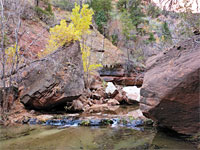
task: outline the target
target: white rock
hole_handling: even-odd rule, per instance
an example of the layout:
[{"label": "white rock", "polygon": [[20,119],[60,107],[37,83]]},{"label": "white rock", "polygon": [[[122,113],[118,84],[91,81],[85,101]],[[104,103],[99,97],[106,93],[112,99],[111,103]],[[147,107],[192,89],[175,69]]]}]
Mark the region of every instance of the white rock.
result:
[{"label": "white rock", "polygon": [[105,90],[107,94],[110,94],[108,93],[113,94],[117,89],[113,83],[112,82],[108,82],[107,85],[106,90]]},{"label": "white rock", "polygon": [[138,88],[135,86],[130,86],[128,87],[124,87],[123,90],[124,91],[126,92],[126,97],[127,95],[128,99],[133,100],[140,102],[140,88]]}]

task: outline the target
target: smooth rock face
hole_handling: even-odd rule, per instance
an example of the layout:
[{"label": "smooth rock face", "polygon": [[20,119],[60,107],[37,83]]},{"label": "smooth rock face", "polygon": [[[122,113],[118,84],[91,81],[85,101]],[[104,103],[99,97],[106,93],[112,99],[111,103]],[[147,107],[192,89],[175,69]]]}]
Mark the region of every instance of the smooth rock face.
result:
[{"label": "smooth rock face", "polygon": [[32,64],[30,68],[23,73],[24,75],[21,80],[20,87],[21,91],[20,100],[25,106],[37,109],[50,109],[58,105],[61,105],[69,101],[76,99],[83,93],[84,87],[84,81],[83,77],[84,75],[81,55],[79,43],[77,42],[66,47],[58,49],[58,50],[41,60]]},{"label": "smooth rock face", "polygon": [[133,101],[140,102],[140,88],[138,88],[135,86],[131,86],[127,87],[124,87],[123,90],[124,91],[126,92],[126,95],[130,101]]},{"label": "smooth rock face", "polygon": [[179,133],[186,134],[193,134],[199,132],[200,126],[200,118],[199,120],[200,112],[200,60],[200,36],[196,36],[191,39],[179,44],[179,45],[158,55],[151,59],[147,63],[147,71],[144,78],[144,82],[141,91],[141,101],[140,108],[145,116],[153,119],[158,122],[158,125],[174,130]]}]

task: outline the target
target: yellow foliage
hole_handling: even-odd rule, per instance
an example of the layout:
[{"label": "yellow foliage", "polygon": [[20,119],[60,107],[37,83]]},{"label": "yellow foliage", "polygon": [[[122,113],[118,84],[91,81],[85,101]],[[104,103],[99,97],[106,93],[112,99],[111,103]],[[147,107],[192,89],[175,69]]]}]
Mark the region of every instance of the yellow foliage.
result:
[{"label": "yellow foliage", "polygon": [[100,64],[90,64],[90,47],[86,46],[85,44],[81,44],[81,49],[83,64],[84,72],[88,73],[89,74],[96,69],[100,67],[104,67]]},{"label": "yellow foliage", "polygon": [[104,67],[100,64],[91,64],[89,67],[89,71],[92,71],[100,67]]},{"label": "yellow foliage", "polygon": [[80,12],[80,6],[76,4],[75,3],[75,7],[72,11],[72,14],[71,19],[74,26],[77,31],[79,31],[80,35],[81,36],[85,34],[89,34],[90,33],[89,29],[91,24],[92,24],[92,17],[94,13],[93,10],[88,8],[90,6],[86,4],[83,4],[83,6]]},{"label": "yellow foliage", "polygon": [[[90,26],[92,23],[92,17],[94,13],[92,9],[89,9],[89,5],[85,4],[82,5],[82,9],[80,9],[80,6],[76,4],[75,3],[75,8],[72,10],[71,21],[72,19],[71,23],[67,24],[66,20],[61,20],[59,25],[54,26],[56,27],[50,28],[50,38],[47,45],[45,50],[42,54],[43,55],[46,55],[54,51],[65,44],[76,41],[77,40],[81,41],[83,36],[89,34],[90,34]],[[86,46],[85,44],[81,44],[81,49],[83,64],[84,72],[88,74],[89,74],[93,71],[99,67],[103,67],[102,66],[101,64],[90,64],[90,47]],[[42,55],[40,54],[38,54],[39,57]]]},{"label": "yellow foliage", "polygon": [[[76,3],[75,6],[76,7],[72,10],[72,14],[71,19],[72,21],[68,26],[66,20],[61,20],[59,25],[54,26],[56,27],[50,28],[50,38],[47,45],[45,50],[42,54],[43,55],[46,55],[54,51],[65,44],[68,43],[78,40],[81,40],[81,37],[86,34],[87,34],[91,33],[89,31],[90,26],[92,23],[92,15],[94,14],[93,10],[88,8],[89,6],[85,4],[84,3],[80,12],[80,5],[79,7]],[[40,57],[41,55],[40,53],[38,56]]]},{"label": "yellow foliage", "polygon": [[19,54],[19,51],[20,47],[18,46],[17,48],[15,43],[15,45],[10,47],[5,50],[5,53],[7,57],[7,63],[11,63],[9,64],[13,63],[13,59],[15,61],[17,61],[17,56],[15,56],[16,51],[16,47]]}]

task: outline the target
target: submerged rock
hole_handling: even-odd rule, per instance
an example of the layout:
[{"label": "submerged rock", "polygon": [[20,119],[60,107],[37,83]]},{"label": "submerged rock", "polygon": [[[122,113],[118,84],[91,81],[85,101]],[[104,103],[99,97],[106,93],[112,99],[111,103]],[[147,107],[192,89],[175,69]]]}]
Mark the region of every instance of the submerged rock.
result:
[{"label": "submerged rock", "polygon": [[76,42],[66,47],[61,48],[56,51],[48,56],[32,64],[28,69],[28,70],[23,73],[24,75],[20,83],[21,94],[20,99],[22,103],[26,106],[30,108],[41,109],[50,109],[57,106],[73,100],[78,98],[83,92],[84,88],[84,76],[81,53],[79,44],[80,43]]},{"label": "submerged rock", "polygon": [[199,111],[200,107],[199,103],[200,101],[199,97],[200,85],[200,43],[196,42],[200,37],[200,36],[195,36],[195,37],[180,44],[174,47],[167,51],[165,51],[151,59],[147,63],[147,71],[144,78],[144,82],[141,91],[141,102],[140,107],[143,112],[144,116],[151,118],[158,123],[159,126],[166,127],[176,131],[176,132],[184,134],[193,134],[199,132],[200,126]]},{"label": "submerged rock", "polygon": [[[41,120],[38,118],[30,118],[26,123],[31,125],[40,124],[48,126],[57,126],[60,128],[70,127],[81,126],[102,126],[109,126],[116,127],[118,126],[132,128],[138,127],[144,125],[144,121],[142,119],[118,118],[89,118],[91,117],[86,118],[68,117],[62,117],[58,119],[53,118],[46,120]],[[142,131],[142,128],[141,129]]]}]

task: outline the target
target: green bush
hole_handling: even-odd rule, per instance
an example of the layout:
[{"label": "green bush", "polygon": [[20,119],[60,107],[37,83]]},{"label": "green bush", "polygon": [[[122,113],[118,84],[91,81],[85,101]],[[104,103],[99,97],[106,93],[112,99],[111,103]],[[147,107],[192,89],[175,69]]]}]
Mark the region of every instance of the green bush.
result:
[{"label": "green bush", "polygon": [[105,34],[104,31],[104,25],[105,27],[110,17],[110,13],[112,9],[112,3],[111,5],[112,0],[93,0],[90,2],[88,2],[89,6],[93,9],[95,13],[94,16],[95,21],[98,27],[98,30],[101,32],[99,33]]},{"label": "green bush", "polygon": [[156,6],[153,4],[149,4],[147,8],[147,15],[153,17],[151,18],[156,18],[157,17],[161,14],[161,10]]},{"label": "green bush", "polygon": [[151,33],[153,32],[149,33],[149,39],[147,39],[151,42],[157,41],[156,40],[153,33]]},{"label": "green bush", "polygon": [[170,40],[171,40],[171,37],[172,39],[171,33],[168,26],[167,22],[164,22],[162,26],[162,31],[164,38],[165,41]]},{"label": "green bush", "polygon": [[137,28],[135,29],[138,29],[138,25],[142,23],[144,23],[144,21],[143,17],[145,17],[145,15],[143,11],[142,10],[141,0],[132,0],[132,3],[129,7],[130,19],[131,17],[133,25]]},{"label": "green bush", "polygon": [[73,2],[69,0],[53,0],[52,2],[55,7],[58,7],[64,10],[71,11],[72,11],[72,10],[74,7],[74,2]]},{"label": "green bush", "polygon": [[35,10],[40,18],[41,15],[50,15],[50,13],[48,11],[44,10],[41,8],[37,6],[36,5]]},{"label": "green bush", "polygon": [[112,37],[112,43],[113,45],[117,45],[119,39],[118,38],[118,34],[112,34],[111,39]]},{"label": "green bush", "polygon": [[51,15],[53,15],[52,7],[50,3],[48,3],[48,6],[45,10]]},{"label": "green bush", "polygon": [[96,23],[98,27],[98,31],[102,34],[104,34],[104,26],[107,24],[108,18],[105,13],[104,11],[100,11],[96,13],[95,12],[94,18]]},{"label": "green bush", "polygon": [[138,32],[140,29],[138,27],[140,24],[145,22],[145,20],[143,18],[146,16],[144,12],[143,11],[141,0],[119,0],[117,6],[119,10],[123,13],[126,13],[131,21],[133,26],[135,27]]},{"label": "green bush", "polygon": [[52,9],[48,10],[50,8],[47,8],[47,10],[45,10],[37,6],[34,8],[37,14],[37,15],[39,18],[41,20],[47,24],[51,25],[54,21],[54,15],[52,11],[50,10]]},{"label": "green bush", "polygon": [[125,10],[127,8],[128,0],[119,0],[117,3],[117,7],[121,12]]},{"label": "green bush", "polygon": [[88,2],[89,6],[94,10],[94,12],[104,11],[107,16],[109,16],[110,11],[111,13],[112,7],[112,0],[93,0],[90,2]]}]

